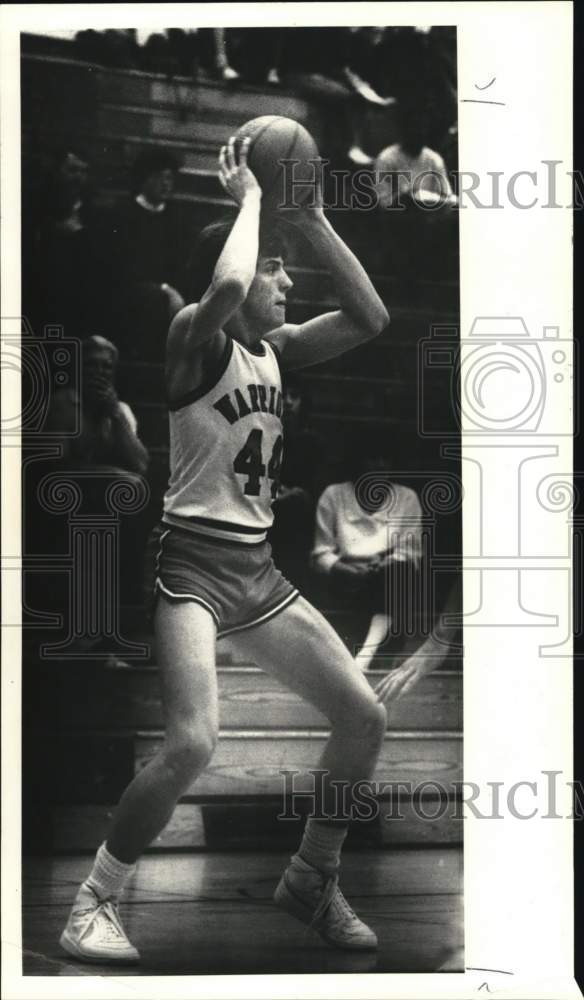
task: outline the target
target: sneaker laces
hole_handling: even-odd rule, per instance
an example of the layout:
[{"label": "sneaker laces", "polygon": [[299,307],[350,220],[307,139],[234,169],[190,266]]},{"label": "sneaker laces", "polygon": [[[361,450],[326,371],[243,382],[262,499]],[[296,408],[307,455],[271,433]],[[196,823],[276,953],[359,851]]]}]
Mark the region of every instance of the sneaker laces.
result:
[{"label": "sneaker laces", "polygon": [[326,916],[329,909],[335,923],[342,922],[343,918],[358,919],[355,913],[338,887],[339,876],[335,874],[326,879],[322,891],[320,900],[315,910],[308,929],[313,927],[317,922]]},{"label": "sneaker laces", "polygon": [[347,919],[353,921],[360,921],[357,915],[348,902],[342,892],[339,889],[331,902],[331,916],[335,913],[335,923],[342,922]]},{"label": "sneaker laces", "polygon": [[117,903],[111,898],[102,900],[97,897],[97,906],[91,906],[81,909],[76,909],[76,915],[80,916],[87,913],[93,913],[93,919],[92,923],[99,920],[101,925],[101,929],[106,939],[112,942],[126,941],[126,935],[122,926],[117,907]]}]

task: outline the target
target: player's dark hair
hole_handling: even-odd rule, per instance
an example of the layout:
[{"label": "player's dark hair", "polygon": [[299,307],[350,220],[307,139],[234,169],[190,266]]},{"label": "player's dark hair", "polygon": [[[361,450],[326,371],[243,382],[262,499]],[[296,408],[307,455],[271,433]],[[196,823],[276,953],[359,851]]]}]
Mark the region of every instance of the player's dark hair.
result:
[{"label": "player's dark hair", "polygon": [[[187,267],[187,294],[190,302],[198,302],[210,286],[215,268],[238,215],[233,213],[204,228],[199,235],[192,252]],[[278,256],[285,257],[287,250],[287,241],[282,227],[270,220],[270,223],[260,223],[259,256]]]}]

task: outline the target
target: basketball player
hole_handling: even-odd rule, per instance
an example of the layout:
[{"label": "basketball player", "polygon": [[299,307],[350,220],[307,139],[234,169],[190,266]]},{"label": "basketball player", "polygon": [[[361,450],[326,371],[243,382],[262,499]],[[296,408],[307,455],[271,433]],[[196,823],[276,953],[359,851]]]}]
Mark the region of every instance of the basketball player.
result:
[{"label": "basketball player", "polygon": [[347,816],[334,816],[334,781],[356,782],[371,776],[386,729],[386,712],[333,629],[274,567],[266,537],[282,454],[281,371],[326,361],[380,334],[389,316],[360,264],[326,219],[321,205],[288,213],[309,238],[321,262],[332,277],[342,307],[297,326],[285,323],[286,295],[293,285],[270,241],[260,243],[261,190],[247,163],[248,139],[237,152],[234,138],[220,151],[220,182],[239,206],[236,220],[215,252],[211,282],[198,304],[187,305],[172,321],[168,335],[166,372],[170,414],[171,478],[166,496],[158,567],[155,624],[166,721],[166,737],[162,749],[134,779],[120,801],[106,842],[99,848],[92,871],[80,888],[61,940],[62,948],[82,961],[133,962],[140,957],[125,935],[117,910],[118,899],[142,852],[167,824],[177,802],[211,760],[219,728],[215,646],[218,636],[237,634],[242,654],[314,705],[330,720],[332,730],[319,765],[326,775],[313,818],[308,818],[303,839],[274,893],[277,905],[316,929],[329,944],[348,949],[375,949],[377,937],[354,913],[338,888],[339,855],[347,830]]}]

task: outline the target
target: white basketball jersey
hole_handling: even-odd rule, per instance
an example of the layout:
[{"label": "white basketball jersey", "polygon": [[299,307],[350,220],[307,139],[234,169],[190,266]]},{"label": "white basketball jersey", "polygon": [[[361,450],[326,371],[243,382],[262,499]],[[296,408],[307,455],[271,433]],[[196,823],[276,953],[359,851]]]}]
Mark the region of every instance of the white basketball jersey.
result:
[{"label": "white basketball jersey", "polygon": [[276,352],[269,343],[262,341],[251,349],[228,337],[224,353],[212,378],[170,407],[170,479],[164,502],[163,521],[218,537],[253,543],[263,540],[273,520],[272,502],[276,495],[283,448],[281,376]]}]

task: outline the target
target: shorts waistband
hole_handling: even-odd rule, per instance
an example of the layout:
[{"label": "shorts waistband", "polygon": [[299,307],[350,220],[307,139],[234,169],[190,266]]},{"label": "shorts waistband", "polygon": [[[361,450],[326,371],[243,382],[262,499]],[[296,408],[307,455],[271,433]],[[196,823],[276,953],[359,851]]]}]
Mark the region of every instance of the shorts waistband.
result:
[{"label": "shorts waistband", "polygon": [[209,528],[198,521],[192,521],[174,516],[165,514],[161,522],[163,529],[170,529],[185,533],[190,536],[195,536],[218,545],[238,548],[244,550],[265,545],[267,538],[267,531],[262,533],[260,537],[254,536],[241,535],[230,529],[224,530]]}]

